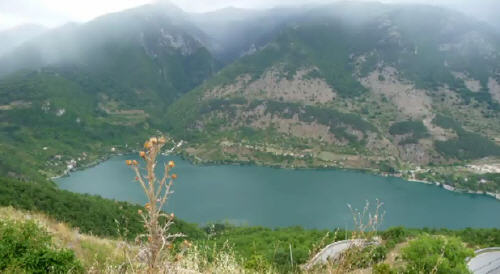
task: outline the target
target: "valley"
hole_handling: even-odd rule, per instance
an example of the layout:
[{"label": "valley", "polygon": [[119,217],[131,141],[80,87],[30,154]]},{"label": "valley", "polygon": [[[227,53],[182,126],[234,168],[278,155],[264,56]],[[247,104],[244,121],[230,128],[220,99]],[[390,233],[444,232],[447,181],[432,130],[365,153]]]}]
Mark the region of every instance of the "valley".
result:
[{"label": "valley", "polygon": [[[91,20],[48,28],[30,24],[0,31],[0,247],[0,272],[125,273],[237,273],[468,273],[467,259],[478,249],[499,246],[500,178],[500,29],[497,20],[453,5],[344,1],[253,9],[227,8],[200,13],[184,10],[165,0],[110,13],[102,13]],[[369,245],[351,248],[320,266],[307,264],[327,245],[352,239]],[[170,194],[167,205],[158,197]]]}]

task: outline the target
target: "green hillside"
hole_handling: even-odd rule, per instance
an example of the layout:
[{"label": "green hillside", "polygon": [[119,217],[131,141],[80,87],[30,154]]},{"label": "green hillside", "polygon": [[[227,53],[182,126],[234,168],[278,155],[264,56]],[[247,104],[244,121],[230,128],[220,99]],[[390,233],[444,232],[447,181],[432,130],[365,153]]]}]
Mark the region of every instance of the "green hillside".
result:
[{"label": "green hillside", "polygon": [[149,5],[101,17],[83,25],[67,25],[50,31],[24,44],[11,53],[2,57],[0,61],[0,138],[1,142],[0,157],[0,174],[17,177],[48,176],[61,175],[73,161],[79,167],[94,163],[100,158],[113,153],[122,152],[137,148],[137,143],[157,130],[164,129],[163,120],[167,106],[212,75],[219,64],[197,39],[203,35],[193,26],[175,24],[176,17],[183,12],[159,4],[155,6]]},{"label": "green hillside", "polygon": [[[5,271],[24,269],[28,271],[48,267],[73,268],[81,272],[83,264],[84,271],[97,270],[106,271],[115,266],[129,267],[129,261],[125,258],[122,239],[129,239],[129,252],[134,252],[135,248],[133,241],[138,234],[143,233],[143,224],[137,211],[141,206],[104,199],[94,196],[78,194],[60,190],[52,184],[42,181],[32,181],[26,182],[12,179],[0,178],[0,243],[4,247],[0,251],[0,270]],[[174,254],[185,254],[184,260],[196,260],[192,263],[209,273],[219,272],[210,267],[235,267],[227,264],[229,259],[245,272],[287,273],[291,272],[303,273],[300,267],[325,245],[334,241],[352,237],[352,232],[334,228],[327,230],[304,229],[299,227],[282,228],[246,227],[236,227],[226,224],[212,224],[202,227],[176,219],[170,233],[182,232],[195,246],[186,253],[181,252],[182,241],[178,241]],[[409,229],[397,227],[377,232],[383,241],[382,245],[375,250],[358,250],[351,255],[354,262],[351,269],[375,267],[376,264],[386,264],[390,267],[402,270],[406,264],[418,264],[421,259],[432,260],[442,249],[445,243],[450,252],[444,258],[455,261],[458,267],[462,267],[463,259],[456,253],[465,251],[469,254],[471,250],[500,244],[500,229],[469,229],[457,230],[435,229]],[[393,261],[390,257],[401,253],[401,247],[406,247],[410,241],[416,246],[406,252],[409,256]],[[306,273],[320,273],[326,271],[323,267]],[[48,222],[53,223],[49,233],[43,225]],[[293,265],[290,260],[290,249],[293,254]],[[68,225],[72,230],[64,228],[62,222]],[[445,269],[448,264],[443,264],[438,267]],[[418,267],[429,267],[429,262]],[[194,258],[189,257],[190,252],[195,254]],[[40,221],[40,214],[46,217]],[[218,256],[226,256],[224,261]],[[423,255],[422,247],[427,250]],[[13,211],[9,206],[18,210]]]},{"label": "green hillside", "polygon": [[[181,98],[168,109],[167,121],[169,132],[190,142],[186,155],[202,161],[243,162],[299,167],[333,166],[376,170],[413,169],[417,166],[444,166],[490,157],[497,160],[500,155],[500,143],[497,137],[500,132],[500,102],[496,83],[500,82],[500,35],[488,26],[454,12],[434,7],[422,6],[341,3],[324,7],[320,10],[309,10],[301,16],[289,20],[268,44],[253,54],[245,56],[227,66],[206,82]],[[443,115],[457,122],[457,128],[451,128],[435,122]],[[450,172],[458,172],[453,168],[445,168]]]},{"label": "green hillside", "polygon": [[[76,169],[96,164],[115,154],[136,152],[149,137],[163,135],[185,141],[180,154],[196,163],[243,163],[293,168],[350,168],[432,182],[440,182],[459,190],[498,195],[500,189],[500,33],[487,24],[453,11],[431,6],[341,2],[333,4],[251,11],[228,9],[206,14],[188,14],[166,2],[161,2],[103,16],[86,23],[65,25],[45,32],[0,55],[0,272],[89,272],[118,273],[136,272],[132,261],[141,256],[141,246],[154,239],[137,239],[149,228],[141,217],[152,204],[138,205],[60,190],[50,179]],[[499,229],[467,229],[461,230],[394,228],[377,232],[292,228],[237,227],[218,223],[199,226],[166,215],[153,222],[155,226],[173,219],[171,233],[185,233],[186,237],[164,247],[170,257],[164,258],[168,266],[201,273],[317,273],[360,270],[378,273],[466,273],[465,258],[474,255],[471,250],[500,245]],[[326,245],[339,239],[379,236],[380,246],[354,249],[338,262],[306,271],[301,267]]]}]

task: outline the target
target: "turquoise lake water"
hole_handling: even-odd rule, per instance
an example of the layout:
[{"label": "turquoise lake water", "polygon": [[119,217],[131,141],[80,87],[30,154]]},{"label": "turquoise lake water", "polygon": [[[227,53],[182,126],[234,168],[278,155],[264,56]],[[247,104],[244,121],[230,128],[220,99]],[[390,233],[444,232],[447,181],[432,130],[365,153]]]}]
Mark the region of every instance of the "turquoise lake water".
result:
[{"label": "turquoise lake water", "polygon": [[[352,215],[346,204],[350,204],[355,208],[363,208],[366,200],[374,204],[377,198],[383,202],[385,214],[382,228],[400,225],[411,227],[459,228],[470,227],[493,227],[500,228],[500,202],[488,196],[449,192],[437,186],[411,182],[396,178],[378,176],[355,171],[333,170],[292,170],[263,167],[223,165],[219,166],[196,166],[175,156],[169,156],[168,160],[173,159],[176,163],[175,172],[179,177],[175,183],[174,190],[166,210],[187,221],[202,224],[213,222],[227,222],[243,225],[259,225],[271,227],[293,226],[298,225],[308,228],[336,228],[353,227]],[[118,156],[86,170],[75,172],[69,176],[55,180],[61,188],[75,192],[95,194],[108,198],[144,204],[146,199],[135,179],[135,174],[124,164],[126,159],[139,159],[134,156]],[[159,162],[164,162],[168,158],[162,157]]]}]

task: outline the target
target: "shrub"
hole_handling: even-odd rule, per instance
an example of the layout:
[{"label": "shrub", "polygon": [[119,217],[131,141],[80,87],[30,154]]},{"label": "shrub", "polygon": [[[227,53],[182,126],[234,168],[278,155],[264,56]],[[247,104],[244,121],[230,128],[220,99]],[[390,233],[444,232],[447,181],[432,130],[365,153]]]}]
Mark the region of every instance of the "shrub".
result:
[{"label": "shrub", "polygon": [[381,237],[385,240],[386,240],[386,245],[389,249],[393,247],[397,244],[402,242],[406,240],[407,236],[407,231],[402,227],[392,227],[394,228],[390,228],[382,233]]},{"label": "shrub", "polygon": [[341,263],[349,266],[349,269],[353,269],[366,268],[371,266],[385,259],[387,254],[387,248],[382,245],[377,246],[373,245],[363,248],[358,248],[354,247],[347,251],[344,258],[341,259],[343,260]]},{"label": "shrub", "polygon": [[384,263],[381,263],[374,266],[373,269],[372,273],[375,274],[389,274],[398,273],[393,269],[390,268],[392,267],[388,264]]},{"label": "shrub", "polygon": [[40,273],[83,273],[83,268],[79,261],[77,260],[73,251],[65,249],[57,249],[53,246],[51,236],[45,231],[40,228],[33,222],[27,222],[23,223],[0,220],[0,272],[17,272]]},{"label": "shrub", "polygon": [[432,236],[424,234],[409,243],[408,247],[404,248],[402,254],[402,258],[407,262],[404,273],[468,273],[468,271],[465,260],[467,257],[475,255],[472,249],[466,248],[464,244],[459,239],[454,237]]},{"label": "shrub", "polygon": [[408,137],[400,142],[401,145],[418,143],[418,140],[425,138],[429,136],[427,129],[422,121],[404,121],[402,122],[394,123],[389,130],[390,135],[408,135]]},{"label": "shrub", "polygon": [[[79,194],[59,189],[52,183],[41,181],[23,181],[0,177],[0,206],[11,206],[18,209],[28,210],[42,212],[55,219],[69,224],[73,227],[78,227],[81,232],[94,235],[108,237],[118,237],[122,236],[131,240],[145,231],[141,222],[141,218],[136,212],[143,207],[125,202],[120,202],[86,194]],[[190,236],[190,239],[197,238],[204,238],[206,234],[195,225],[184,222],[181,220],[176,220],[176,222],[170,230],[174,232],[182,232]],[[120,230],[117,229],[117,221],[120,226]]]}]

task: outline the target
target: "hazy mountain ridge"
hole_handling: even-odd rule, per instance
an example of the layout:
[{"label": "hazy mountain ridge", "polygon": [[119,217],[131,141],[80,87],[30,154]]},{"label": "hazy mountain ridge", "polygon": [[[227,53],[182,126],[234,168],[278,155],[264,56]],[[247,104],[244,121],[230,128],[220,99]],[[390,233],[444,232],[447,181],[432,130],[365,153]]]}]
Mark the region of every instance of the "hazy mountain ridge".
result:
[{"label": "hazy mountain ridge", "polygon": [[[78,161],[82,165],[90,163],[100,155],[110,153],[111,147],[116,146],[124,149],[125,144],[162,127],[160,122],[168,105],[212,75],[218,64],[200,41],[202,37],[193,37],[190,33],[200,32],[192,25],[180,24],[175,17],[178,11],[165,9],[165,5],[155,6],[148,5],[119,13],[107,15],[82,25],[70,24],[51,31],[23,45],[11,54],[4,56],[0,62],[0,69],[4,75],[0,82],[0,119],[2,150],[0,160],[2,173],[23,176],[39,170],[54,175],[52,171],[63,172],[72,161]],[[10,151],[16,151],[16,147],[25,147],[15,154],[24,158],[23,165],[16,166],[17,158],[8,156]],[[32,150],[37,153],[24,153]]]},{"label": "hazy mountain ridge", "polygon": [[0,45],[0,56],[5,54],[19,46],[23,43],[30,40],[48,30],[45,27],[37,25],[29,25],[23,25],[6,30],[0,31],[0,41],[3,41]]},{"label": "hazy mountain ridge", "polygon": [[[467,160],[500,155],[500,148],[498,143],[500,102],[496,98],[496,85],[499,81],[499,36],[485,24],[471,20],[463,20],[462,14],[428,6],[420,6],[367,4],[363,11],[358,4],[349,5],[344,3],[308,11],[302,16],[289,21],[266,46],[226,67],[215,76],[170,107],[168,116],[171,130],[180,137],[194,141],[188,153],[202,159],[266,163],[279,163],[286,166],[314,166],[331,165],[345,167],[386,169],[387,165],[401,168],[406,165],[448,164],[460,160]],[[363,15],[363,20],[344,16],[352,9]],[[457,126],[448,126],[441,121],[453,121]]]},{"label": "hazy mountain ridge", "polygon": [[[165,130],[177,137],[189,141],[185,153],[195,159],[211,161],[248,162],[287,166],[333,166],[379,170],[412,169],[418,166],[445,165],[459,161],[499,156],[500,56],[500,35],[486,24],[442,8],[419,5],[388,5],[377,3],[351,3],[344,2],[328,5],[253,11],[230,9],[203,15],[188,14],[168,4],[149,5],[101,17],[84,25],[69,25],[55,30],[19,48],[12,54],[4,57],[0,69],[4,73],[22,68],[28,70],[4,78],[0,84],[0,92],[7,95],[1,104],[3,120],[19,115],[28,121],[39,119],[43,104],[57,102],[57,110],[66,109],[62,115],[83,123],[66,128],[96,139],[88,130],[100,131],[108,125],[110,139],[120,143],[118,131],[129,128],[134,131],[141,128]],[[6,123],[5,140],[13,140],[26,129],[40,146],[46,136],[31,128],[25,129],[21,124]],[[53,97],[67,92],[87,103],[80,106]],[[40,119],[40,128],[57,128],[57,111],[50,125]],[[216,73],[220,65],[216,58],[225,63],[237,60]],[[59,89],[62,80],[67,88]],[[488,188],[496,188],[494,181]]]},{"label": "hazy mountain ridge", "polygon": [[[63,190],[47,179],[72,170],[93,165],[119,153],[135,153],[149,137],[166,134],[183,141],[182,154],[197,163],[244,163],[296,168],[354,168],[444,184],[444,188],[500,197],[500,34],[488,25],[440,7],[349,3],[254,12],[232,9],[194,17],[165,2],[104,16],[83,25],[69,24],[31,40],[0,59],[0,232],[5,260],[0,268],[7,272],[36,271],[42,269],[58,271],[120,272],[135,271],[135,259],[144,257],[138,244],[147,229],[141,217],[151,204],[136,205]],[[344,216],[345,227],[328,230],[234,226],[229,222],[200,225],[187,223],[177,218],[169,233],[182,233],[187,236],[168,247],[168,267],[179,265],[180,272],[227,273],[243,272],[288,273],[342,272],[343,261],[308,271],[301,268],[326,244],[354,237],[372,238],[363,225],[365,213],[369,215],[368,225],[376,229],[385,217],[378,200],[373,216],[368,201],[363,213],[349,207],[359,231],[348,231]],[[467,228],[462,230],[429,228],[417,229],[396,227],[383,231],[374,231],[382,245],[346,253],[348,271],[383,273],[418,271],[467,272],[466,258],[474,256],[472,250],[500,245],[500,230]],[[186,169],[176,162],[181,182]],[[406,213],[392,209],[389,219]],[[457,213],[457,222],[465,222],[457,209],[449,214]],[[311,196],[305,188],[299,195]]]}]

